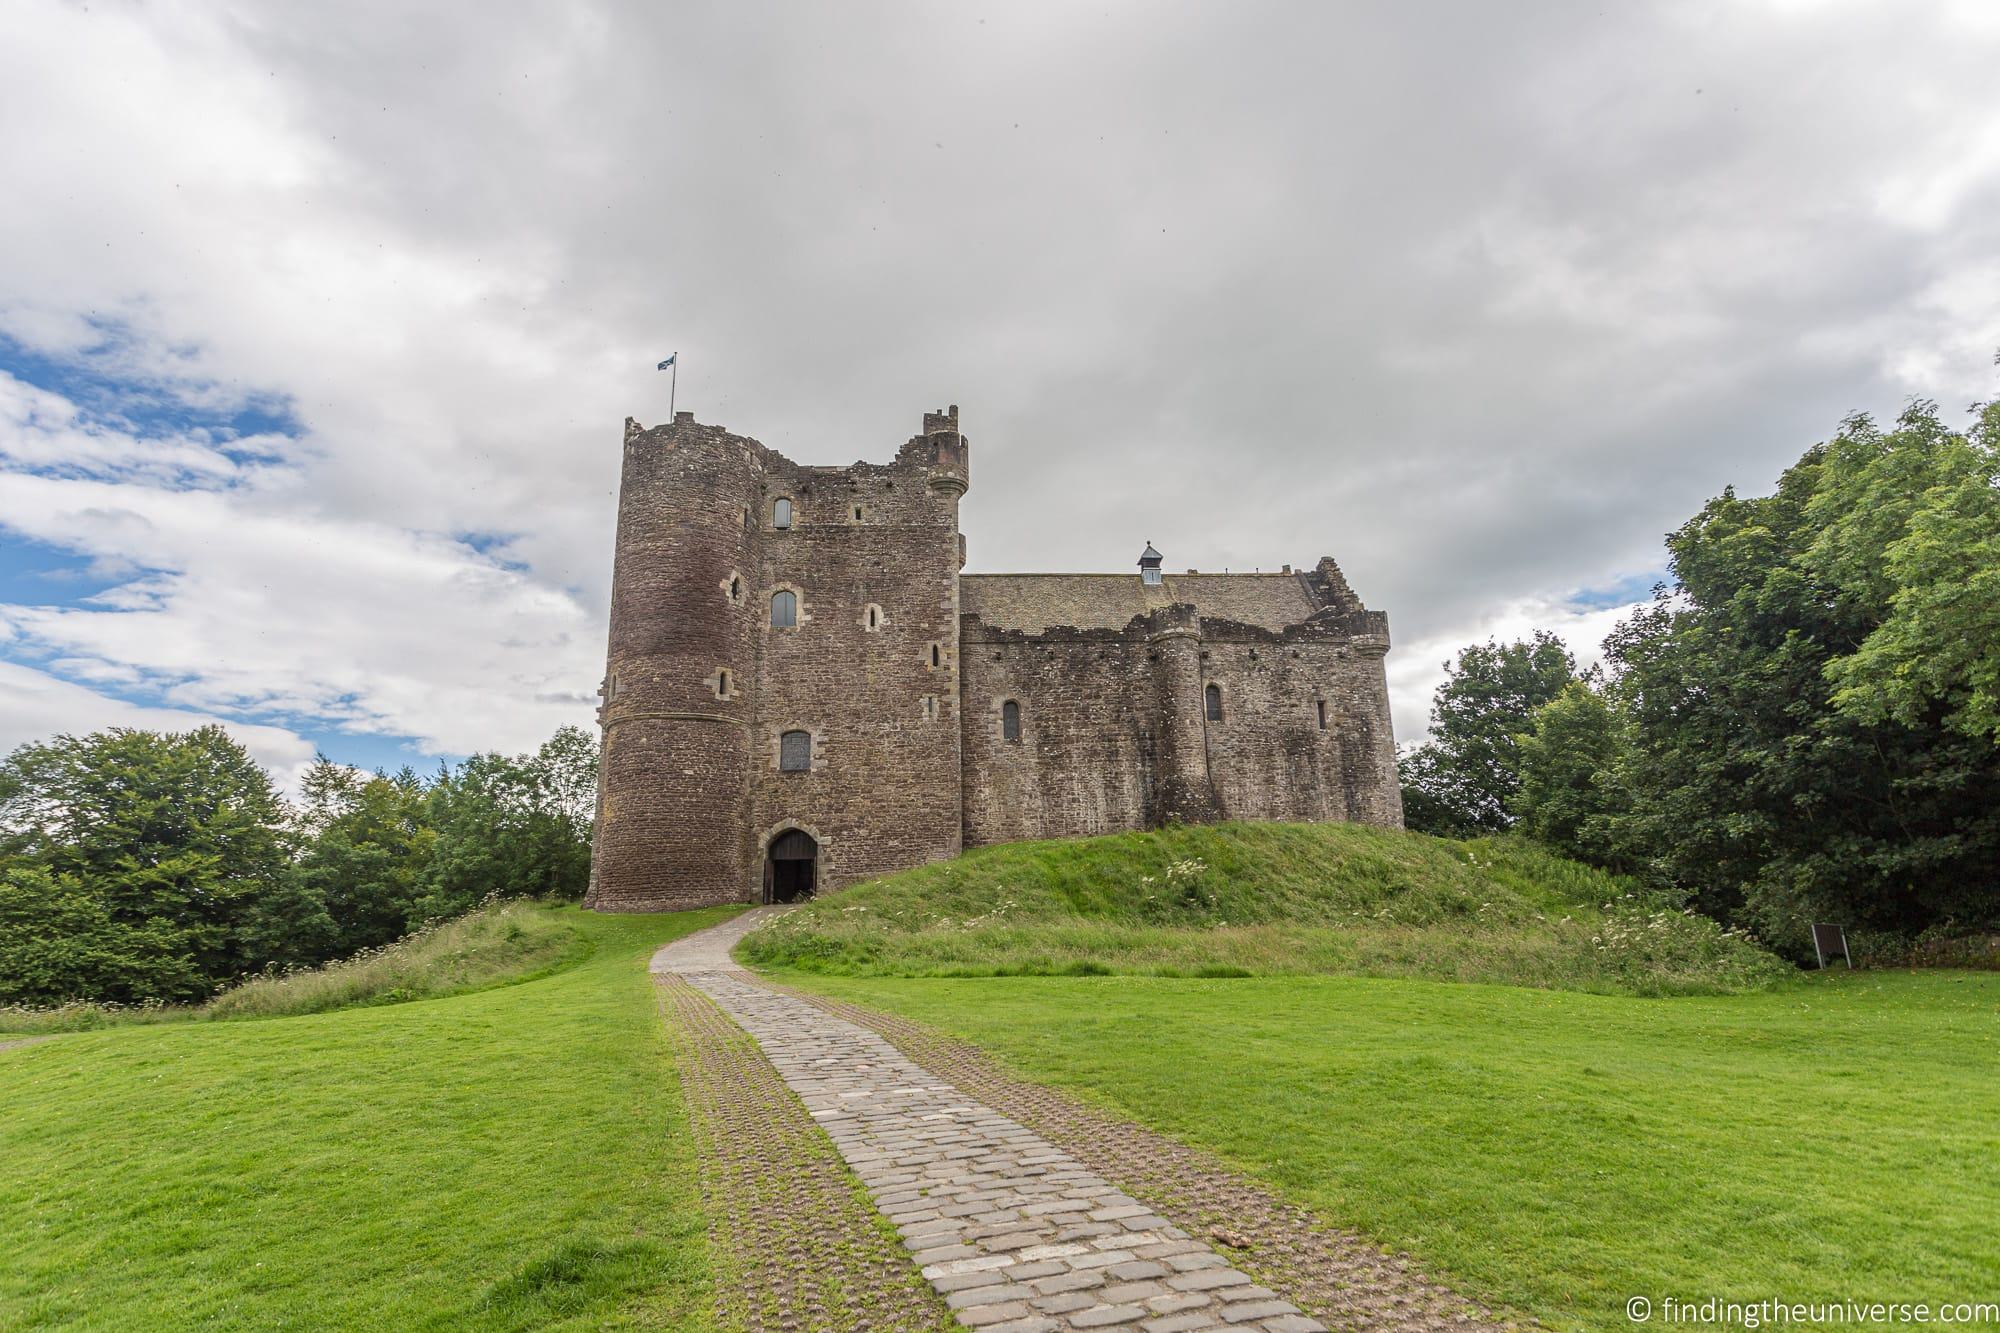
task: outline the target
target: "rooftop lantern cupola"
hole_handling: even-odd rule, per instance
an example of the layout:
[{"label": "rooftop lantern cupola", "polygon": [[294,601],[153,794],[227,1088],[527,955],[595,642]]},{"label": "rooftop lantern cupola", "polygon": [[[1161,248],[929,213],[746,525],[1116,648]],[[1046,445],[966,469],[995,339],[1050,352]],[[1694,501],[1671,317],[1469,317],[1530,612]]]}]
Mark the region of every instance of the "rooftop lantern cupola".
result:
[{"label": "rooftop lantern cupola", "polygon": [[1162,582],[1162,569],[1163,555],[1152,546],[1149,540],[1138,562],[1142,577],[1142,583],[1147,586],[1160,586]]}]

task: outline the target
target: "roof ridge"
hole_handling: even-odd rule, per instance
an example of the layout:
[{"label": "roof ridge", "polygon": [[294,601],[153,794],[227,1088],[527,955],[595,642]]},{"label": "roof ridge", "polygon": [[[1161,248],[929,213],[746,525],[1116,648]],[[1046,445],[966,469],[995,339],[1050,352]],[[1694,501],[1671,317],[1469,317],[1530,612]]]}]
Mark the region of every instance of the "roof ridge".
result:
[{"label": "roof ridge", "polygon": [[[1018,572],[986,571],[982,572],[962,572],[959,577],[964,578],[1098,577],[1128,579],[1137,579],[1139,575],[1130,571],[1034,571]],[[1296,578],[1300,571],[1248,571],[1225,570],[1221,571],[1163,572],[1165,578],[1208,577],[1235,577]]]}]

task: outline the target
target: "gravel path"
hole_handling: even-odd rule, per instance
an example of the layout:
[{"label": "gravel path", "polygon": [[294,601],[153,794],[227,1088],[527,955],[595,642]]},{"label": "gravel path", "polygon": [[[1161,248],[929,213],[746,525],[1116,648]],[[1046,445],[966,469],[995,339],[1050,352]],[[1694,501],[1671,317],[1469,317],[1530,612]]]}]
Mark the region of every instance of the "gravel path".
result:
[{"label": "gravel path", "polygon": [[[728,949],[764,915],[754,912],[661,949],[652,970],[700,990],[751,1036],[872,1195],[874,1204],[899,1230],[916,1266],[965,1326],[1012,1333],[1133,1326],[1155,1333],[1225,1328],[1304,1333],[1327,1328],[1276,1292],[1259,1284],[1206,1243],[1113,1185],[1076,1157],[907,1058],[875,1032],[799,997],[763,985],[728,962]],[[818,1220],[802,1202],[794,1222],[802,1239],[812,1236]]]}]

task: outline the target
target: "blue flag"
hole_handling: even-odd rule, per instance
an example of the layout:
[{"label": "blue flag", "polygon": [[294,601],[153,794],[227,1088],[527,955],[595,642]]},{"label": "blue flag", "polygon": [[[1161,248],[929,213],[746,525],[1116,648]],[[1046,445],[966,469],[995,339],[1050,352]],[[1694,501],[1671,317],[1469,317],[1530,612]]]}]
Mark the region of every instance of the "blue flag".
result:
[{"label": "blue flag", "polygon": [[663,370],[676,365],[677,354],[673,354],[658,364],[657,369]]}]

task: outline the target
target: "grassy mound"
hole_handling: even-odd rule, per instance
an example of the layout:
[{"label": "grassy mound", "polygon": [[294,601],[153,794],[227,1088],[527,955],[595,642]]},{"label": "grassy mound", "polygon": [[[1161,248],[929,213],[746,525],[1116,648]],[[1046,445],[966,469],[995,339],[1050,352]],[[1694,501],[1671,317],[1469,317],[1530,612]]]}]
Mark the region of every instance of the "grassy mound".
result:
[{"label": "grassy mound", "polygon": [[1224,824],[1075,840],[1007,844],[889,876],[810,903],[751,934],[740,952],[752,964],[845,975],[977,975],[1131,973],[1192,976],[1312,973],[1406,976],[1651,995],[1731,992],[1761,988],[1790,969],[1743,937],[1641,892],[1631,883],[1509,838],[1458,842],[1351,824]]},{"label": "grassy mound", "polygon": [[578,929],[576,912],[529,901],[515,900],[487,905],[460,917],[421,929],[392,944],[313,969],[254,978],[196,1006],[113,1006],[82,1003],[47,1009],[0,1008],[0,1033],[46,1033],[90,1030],[115,1024],[167,1022],[217,1018],[258,1018],[315,1013],[362,1004],[383,1004],[465,993],[494,985],[530,979],[575,962],[589,953],[590,941]]}]

